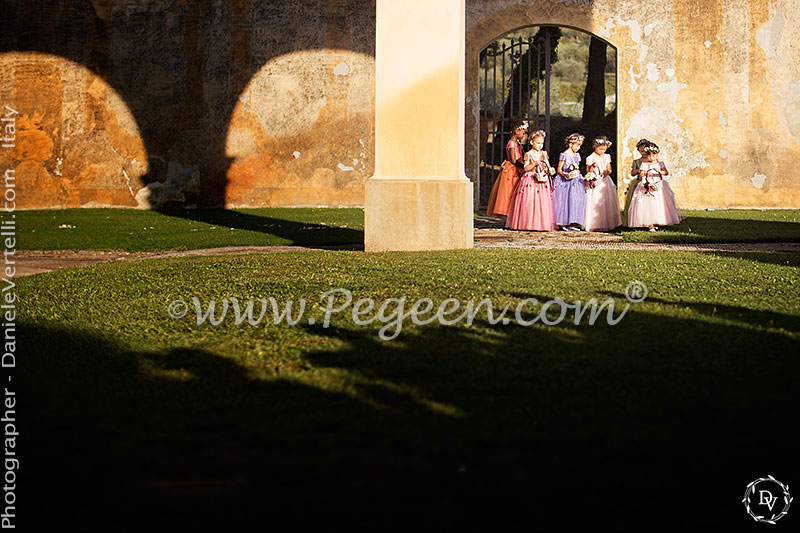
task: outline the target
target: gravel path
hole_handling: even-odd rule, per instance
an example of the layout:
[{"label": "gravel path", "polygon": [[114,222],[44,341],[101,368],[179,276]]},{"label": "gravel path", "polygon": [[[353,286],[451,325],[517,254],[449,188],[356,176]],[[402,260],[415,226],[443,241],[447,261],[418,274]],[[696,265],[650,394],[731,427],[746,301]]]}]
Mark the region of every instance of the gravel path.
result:
[{"label": "gravel path", "polygon": [[547,233],[486,229],[475,231],[475,249],[511,249],[518,248],[541,249],[608,249],[631,250],[665,250],[688,251],[800,251],[800,243],[707,243],[685,244],[653,243],[626,243],[617,235],[604,233],[570,232],[551,232]]},{"label": "gravel path", "polygon": [[[628,243],[623,243],[620,237],[612,234],[577,232],[557,232],[545,233],[512,231],[488,229],[475,229],[475,249],[597,249],[638,250],[709,251],[800,251],[800,243],[720,243],[698,244]],[[313,247],[291,246],[244,246],[164,252],[128,252],[93,250],[18,250],[15,255],[16,277],[113,261],[126,261],[147,259],[221,255],[315,251],[363,251],[363,245],[342,245]]]}]

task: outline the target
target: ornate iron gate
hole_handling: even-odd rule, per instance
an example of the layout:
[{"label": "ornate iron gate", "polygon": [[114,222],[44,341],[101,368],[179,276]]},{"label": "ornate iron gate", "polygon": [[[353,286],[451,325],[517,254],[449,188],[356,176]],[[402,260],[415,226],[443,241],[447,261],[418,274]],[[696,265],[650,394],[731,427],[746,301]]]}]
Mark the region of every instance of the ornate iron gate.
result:
[{"label": "ornate iron gate", "polygon": [[540,129],[546,131],[545,148],[550,154],[550,86],[552,39],[552,28],[545,26],[531,28],[531,35],[523,37],[501,38],[487,46],[480,54],[481,63],[480,96],[481,102],[480,125],[480,207],[487,205],[492,185],[505,157],[505,147],[512,134],[508,131],[513,118],[527,121],[531,132]]}]

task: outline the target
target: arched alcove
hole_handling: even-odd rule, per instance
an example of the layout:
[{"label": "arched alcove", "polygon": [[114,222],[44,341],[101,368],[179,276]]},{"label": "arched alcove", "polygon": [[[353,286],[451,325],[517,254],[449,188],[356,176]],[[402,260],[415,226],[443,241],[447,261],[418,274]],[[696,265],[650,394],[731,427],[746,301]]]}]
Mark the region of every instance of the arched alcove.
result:
[{"label": "arched alcove", "polygon": [[0,153],[0,164],[16,172],[17,208],[136,206],[147,201],[153,191],[145,187],[145,177],[150,169],[150,159],[137,117],[122,94],[105,79],[83,65],[56,55],[36,52],[0,53],[0,93],[3,97],[5,124],[11,126],[6,131],[5,147]]},{"label": "arched alcove", "polygon": [[[93,78],[92,90],[105,83],[124,105],[135,123],[146,157],[136,157],[136,164],[145,164],[148,169],[131,184],[162,190],[147,199],[151,208],[308,204],[312,194],[296,194],[284,187],[270,198],[268,188],[275,183],[265,179],[260,163],[274,164],[276,175],[312,176],[315,184],[341,183],[342,187],[325,191],[314,205],[351,205],[363,203],[363,186],[340,202],[341,191],[371,172],[374,131],[374,108],[370,106],[374,89],[375,1],[353,2],[306,1],[209,3],[144,0],[137,2],[115,2],[104,0],[64,0],[54,5],[43,0],[1,3],[0,12],[8,30],[0,35],[0,51],[10,61],[18,61],[26,52],[52,55],[42,76],[32,72],[18,88],[33,109],[47,109],[49,114],[79,113],[91,118],[107,114],[123,105],[86,107],[87,99],[73,95],[85,93],[84,83],[70,83],[46,98],[34,99],[32,85],[48,80],[62,83],[48,74],[71,62],[84,68]],[[292,113],[307,93],[318,94],[321,86],[326,96],[318,120],[296,120]],[[70,194],[79,200],[64,202],[51,195],[30,207],[68,207],[91,204],[93,194],[76,183]],[[140,206],[127,189],[97,203],[119,206]],[[5,103],[13,103],[13,72],[3,68],[0,87]],[[344,149],[303,148],[299,143],[318,146],[330,139],[341,145],[342,130],[355,140]],[[248,107],[247,96],[262,97],[255,105],[280,112],[267,121],[260,107]],[[91,163],[93,151],[66,152],[64,157]],[[268,151],[262,161],[246,160],[255,154],[255,148]],[[96,120],[86,127],[101,136]],[[309,117],[302,104],[298,119]],[[315,77],[306,84],[306,70]],[[313,112],[323,100],[316,97]],[[298,126],[286,135],[288,124]],[[112,151],[108,161],[118,158]]]},{"label": "arched alcove", "polygon": [[[617,51],[622,43],[617,42],[620,33],[609,29],[614,26],[608,22],[612,17],[587,5],[567,5],[563,3],[539,0],[525,4],[519,4],[491,11],[492,6],[482,6],[467,15],[465,62],[465,171],[475,188],[474,201],[476,211],[479,207],[481,196],[479,185],[481,157],[479,141],[480,135],[480,112],[481,108],[479,76],[481,51],[498,38],[526,27],[541,27],[545,26],[566,28],[579,31],[601,40]],[[616,123],[613,138],[622,139],[621,128],[627,119],[624,95],[618,94],[616,101]],[[620,161],[622,150],[621,142],[616,142],[611,153],[615,161]],[[617,54],[616,80],[621,70],[622,54]],[[552,146],[551,151],[557,153],[561,144]]]},{"label": "arched alcove", "polygon": [[[530,131],[541,130],[546,133],[545,150],[549,153],[552,166],[556,166],[563,139],[572,133],[579,133],[588,138],[580,152],[584,159],[593,151],[589,140],[601,135],[607,136],[616,146],[617,62],[616,48],[594,35],[574,28],[559,26],[542,25],[519,28],[498,37],[481,50],[478,75],[479,95],[479,133],[478,146],[480,157],[478,175],[479,206],[486,206],[491,187],[505,157],[505,146],[511,136],[511,121],[522,120],[530,124]],[[619,167],[612,151],[612,163],[614,170]]]},{"label": "arched alcove", "polygon": [[371,55],[346,50],[304,50],[287,53],[270,59],[253,75],[240,95],[227,122],[225,154],[230,163],[225,175],[225,205],[254,207],[293,206],[359,206],[364,204],[364,181],[373,173],[374,109],[370,104],[373,92],[375,61]]}]

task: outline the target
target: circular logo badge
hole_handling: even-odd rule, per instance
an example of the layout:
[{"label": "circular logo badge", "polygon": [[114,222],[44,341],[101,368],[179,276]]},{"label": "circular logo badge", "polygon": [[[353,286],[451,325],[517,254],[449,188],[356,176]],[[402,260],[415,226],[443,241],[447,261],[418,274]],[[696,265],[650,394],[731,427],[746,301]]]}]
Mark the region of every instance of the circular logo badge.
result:
[{"label": "circular logo badge", "polygon": [[787,514],[793,498],[789,495],[789,487],[771,476],[760,478],[748,484],[743,500],[742,500],[748,513],[755,521],[774,524],[781,518]]}]

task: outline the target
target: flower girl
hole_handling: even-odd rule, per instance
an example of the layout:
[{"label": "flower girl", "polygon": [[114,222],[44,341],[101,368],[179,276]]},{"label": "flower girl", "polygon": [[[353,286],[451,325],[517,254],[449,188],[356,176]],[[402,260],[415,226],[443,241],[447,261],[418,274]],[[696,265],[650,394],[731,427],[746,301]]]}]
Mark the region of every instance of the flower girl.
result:
[{"label": "flower girl", "polygon": [[612,172],[611,157],[606,152],[611,143],[606,136],[602,135],[594,139],[593,146],[594,151],[586,158],[586,165],[587,173],[584,179],[587,183],[586,198],[586,212],[584,224],[586,231],[608,231],[622,225],[620,214],[617,190],[610,176]]},{"label": "flower girl", "polygon": [[656,231],[656,225],[669,225],[679,223],[682,218],[678,211],[673,192],[665,178],[669,173],[664,163],[658,160],[659,147],[652,142],[643,148],[643,159],[639,171],[640,181],[633,193],[627,219],[627,226],[632,227],[648,227],[650,231]]},{"label": "flower girl", "polygon": [[548,157],[546,152],[542,150],[545,138],[545,132],[540,130],[530,135],[532,149],[524,155],[524,168],[525,172],[518,182],[510,203],[506,224],[506,228],[522,230],[549,231],[555,230],[555,219],[550,178],[556,172],[550,167]]},{"label": "flower girl", "polygon": [[487,215],[494,216],[507,216],[510,200],[516,185],[522,173],[523,165],[523,148],[521,142],[527,132],[528,126],[526,122],[516,121],[512,123],[513,136],[506,145],[506,158],[502,164],[500,173],[493,185],[487,208]]},{"label": "flower girl", "polygon": [[644,159],[644,148],[651,142],[643,138],[638,141],[636,145],[636,149],[640,157],[633,160],[630,176],[623,179],[623,183],[628,185],[623,211],[623,224],[627,225],[627,216],[632,197],[637,185],[639,184],[639,169]]},{"label": "flower girl", "polygon": [[584,136],[573,132],[565,141],[568,148],[560,154],[557,170],[557,174],[554,180],[554,192],[556,211],[556,223],[561,230],[579,231],[584,223],[586,200],[586,193],[583,179],[579,170],[580,156],[578,152],[584,140]]}]

